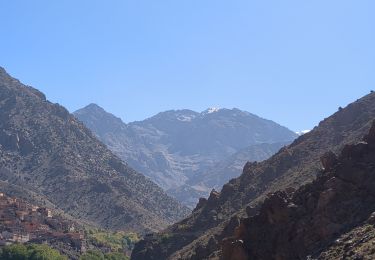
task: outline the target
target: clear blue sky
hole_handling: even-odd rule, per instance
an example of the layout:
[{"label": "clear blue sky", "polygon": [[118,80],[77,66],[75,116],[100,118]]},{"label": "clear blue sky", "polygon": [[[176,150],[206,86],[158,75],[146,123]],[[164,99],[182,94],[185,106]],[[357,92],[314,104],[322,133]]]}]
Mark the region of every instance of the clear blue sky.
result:
[{"label": "clear blue sky", "polygon": [[200,111],[212,106],[243,109],[280,123],[294,130],[310,129],[323,118],[375,88],[375,1],[331,0],[260,0],[256,1],[246,0],[120,0],[116,1],[72,0],[57,1],[45,0],[5,0],[0,3],[1,16],[0,65],[22,81],[43,91],[51,101],[59,103],[73,111],[92,102],[97,103],[127,121],[140,120],[163,110],[185,108]]}]

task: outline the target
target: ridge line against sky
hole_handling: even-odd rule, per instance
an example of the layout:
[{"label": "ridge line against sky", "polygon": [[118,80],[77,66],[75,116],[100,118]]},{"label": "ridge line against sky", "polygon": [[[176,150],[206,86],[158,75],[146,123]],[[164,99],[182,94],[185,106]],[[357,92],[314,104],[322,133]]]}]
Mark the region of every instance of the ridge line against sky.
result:
[{"label": "ridge line against sky", "polygon": [[160,112],[172,109],[187,109],[202,111],[209,107],[231,108],[235,107],[274,121],[295,131],[311,129],[323,118],[370,92],[375,86],[375,28],[375,1],[324,0],[310,1],[254,1],[240,0],[226,1],[218,0],[160,1],[142,0],[138,1],[114,0],[105,1],[71,0],[56,2],[44,0],[29,1],[16,0],[0,2],[2,31],[3,39],[0,43],[1,66],[18,79],[43,91],[51,101],[60,103],[72,112],[93,102],[127,122],[145,119]]}]

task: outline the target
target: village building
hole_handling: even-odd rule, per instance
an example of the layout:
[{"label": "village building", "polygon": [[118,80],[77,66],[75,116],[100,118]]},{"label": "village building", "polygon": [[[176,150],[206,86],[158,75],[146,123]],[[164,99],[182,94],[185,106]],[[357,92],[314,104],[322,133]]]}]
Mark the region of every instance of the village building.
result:
[{"label": "village building", "polygon": [[78,232],[76,225],[71,221],[63,219],[61,216],[54,216],[52,210],[44,207],[40,207],[29,204],[20,199],[8,197],[0,191],[0,246],[16,243],[25,243],[29,242],[34,243],[48,243],[48,241],[53,241],[58,240],[66,242],[66,241],[78,251],[85,251],[85,244],[86,244],[83,233]]}]

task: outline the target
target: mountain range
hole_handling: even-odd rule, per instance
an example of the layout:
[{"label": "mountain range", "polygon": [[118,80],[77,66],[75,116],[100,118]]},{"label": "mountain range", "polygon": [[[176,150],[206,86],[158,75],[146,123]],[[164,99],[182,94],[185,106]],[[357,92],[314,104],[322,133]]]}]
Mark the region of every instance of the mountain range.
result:
[{"label": "mountain range", "polygon": [[0,67],[0,188],[8,194],[17,196],[40,205],[47,205],[52,208],[58,208],[78,220],[103,228],[130,231],[136,231],[140,233],[160,230],[186,215],[190,211],[170,197],[166,193],[150,180],[134,170],[116,156],[104,145],[79,121],[62,106],[48,101],[43,93],[31,87],[24,85],[6,73],[4,69]]},{"label": "mountain range", "polygon": [[223,185],[231,179],[240,175],[243,165],[248,161],[261,161],[268,158],[285,145],[290,143],[296,138],[297,134],[282,126],[272,121],[261,118],[248,112],[237,109],[226,109],[210,108],[200,113],[190,110],[172,110],[160,113],[145,120],[125,124],[122,120],[107,112],[96,104],[91,104],[73,113],[80,120],[111,150],[135,169],[144,174],[174,197],[189,207],[194,208],[200,197],[207,197],[212,189],[220,190]]},{"label": "mountain range", "polygon": [[[347,214],[343,211],[328,209],[329,205],[335,205],[334,209],[341,207],[329,202],[330,193],[337,194],[337,198],[345,198],[344,203],[348,212],[351,207],[365,209],[368,202],[362,199],[371,197],[371,190],[358,188],[371,186],[373,172],[373,156],[371,145],[362,149],[361,144],[364,136],[368,134],[375,116],[375,92],[370,94],[350,104],[344,108],[340,107],[336,113],[320,122],[312,131],[301,136],[288,146],[282,149],[270,158],[260,163],[250,162],[245,165],[241,175],[225,184],[220,192],[212,191],[208,199],[201,199],[191,215],[185,219],[176,223],[160,233],[149,235],[136,245],[132,255],[132,259],[301,259],[328,250],[331,256],[335,253],[328,248],[327,244],[334,246],[335,239],[346,236],[349,245],[337,244],[338,259],[345,259],[345,252],[354,257],[356,253],[345,250],[355,247],[347,236],[365,232],[354,228],[371,215],[369,211],[357,211],[358,215]],[[330,174],[328,179],[346,174],[355,187],[335,186],[324,186],[327,178],[319,179],[305,188],[303,186],[313,181],[322,174],[322,168],[325,164]],[[327,152],[338,154],[343,150],[342,161],[336,170],[336,155],[324,159]],[[321,228],[321,238],[325,245],[310,243],[318,240],[314,229]],[[297,222],[294,218],[299,219],[297,213],[316,222]],[[301,258],[296,257],[291,253],[293,249],[301,249]],[[343,166],[348,163],[353,171],[348,173]],[[323,211],[322,215],[314,215],[319,206]],[[316,196],[322,196],[322,204],[316,203]],[[288,239],[301,243],[287,245]],[[357,237],[358,245],[367,245]],[[315,193],[311,191],[314,186],[318,187]],[[347,258],[351,259],[372,259],[370,258]],[[329,215],[323,219],[325,211]],[[247,227],[255,227],[253,232]],[[354,157],[358,161],[349,161]],[[366,184],[366,175],[370,183]],[[331,230],[324,234],[324,229]],[[319,162],[323,156],[323,163]],[[346,146],[351,143],[355,146]],[[293,211],[294,206],[298,212]],[[289,221],[295,221],[296,225]],[[283,237],[284,242],[279,241]],[[243,220],[249,218],[248,222]],[[285,192],[280,194],[280,190]]]},{"label": "mountain range", "polygon": [[[113,248],[97,244],[99,240],[85,241],[100,234],[108,240],[116,238],[116,243],[125,243],[124,237],[118,237],[116,231],[135,231],[144,238],[135,245],[131,258],[135,260],[167,260],[182,259],[199,260],[328,259],[374,259],[375,229],[375,93],[371,92],[321,121],[317,127],[293,140],[296,134],[278,124],[237,109],[209,109],[200,113],[188,110],[166,111],[146,120],[127,124],[93,104],[72,115],[62,105],[50,103],[43,93],[14,79],[0,66],[0,187],[3,209],[0,221],[3,231],[18,231],[21,224],[25,233],[34,230],[33,241],[45,243],[44,238],[38,237],[40,232],[50,239],[47,243],[73,259],[79,258],[86,244],[109,252]],[[208,198],[201,197],[192,212],[164,191],[150,178],[187,205],[192,205],[192,201],[212,188]],[[145,171],[147,177],[132,168],[136,161],[145,169],[156,169],[160,172],[153,177],[153,171]],[[74,225],[85,231],[87,227],[96,227],[86,234],[72,230]],[[30,237],[14,233],[13,242]],[[178,196],[184,193],[192,193],[191,198]],[[36,227],[34,219],[40,220]]]}]

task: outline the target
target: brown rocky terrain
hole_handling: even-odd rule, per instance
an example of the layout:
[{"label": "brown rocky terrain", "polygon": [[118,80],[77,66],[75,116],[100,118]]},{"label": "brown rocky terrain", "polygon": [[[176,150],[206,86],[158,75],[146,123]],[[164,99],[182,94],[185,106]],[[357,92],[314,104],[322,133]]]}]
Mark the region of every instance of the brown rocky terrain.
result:
[{"label": "brown rocky terrain", "polygon": [[7,74],[4,69],[0,68],[0,187],[9,194],[24,198],[32,202],[45,203],[52,207],[58,208],[76,218],[104,228],[138,231],[143,232],[159,230],[185,216],[190,211],[164,193],[159,187],[139,173],[130,168],[111,152],[80,122],[63,107],[57,104],[50,103],[42,93],[32,87],[26,86]]},{"label": "brown rocky terrain", "polygon": [[375,210],[375,123],[369,133],[362,142],[345,146],[338,157],[330,151],[321,158],[324,169],[314,182],[301,187],[296,191],[279,191],[269,196],[262,205],[258,214],[252,217],[244,219],[236,230],[234,237],[223,241],[223,259],[234,259],[238,260],[255,259],[348,259],[374,259],[375,255],[374,234]]},{"label": "brown rocky terrain", "polygon": [[239,225],[241,217],[250,216],[257,214],[259,206],[268,194],[280,190],[290,190],[301,186],[314,180],[321,168],[320,157],[327,151],[339,152],[346,144],[355,143],[361,140],[364,135],[368,132],[375,117],[375,94],[371,93],[344,108],[339,108],[338,112],[323,121],[310,132],[300,137],[287,147],[280,150],[276,155],[261,163],[247,163],[241,176],[226,183],[221,192],[212,192],[208,200],[202,199],[190,216],[158,234],[150,235],[138,244],[133,252],[132,259],[214,259],[219,257],[221,241],[225,238],[232,236],[235,229]]},{"label": "brown rocky terrain", "polygon": [[342,235],[337,239],[327,248],[319,255],[319,259],[326,260],[333,259],[331,260],[345,259],[352,260],[357,259],[361,259],[368,260],[375,259],[375,229],[374,227],[373,214],[369,219],[362,224],[350,231]]}]

